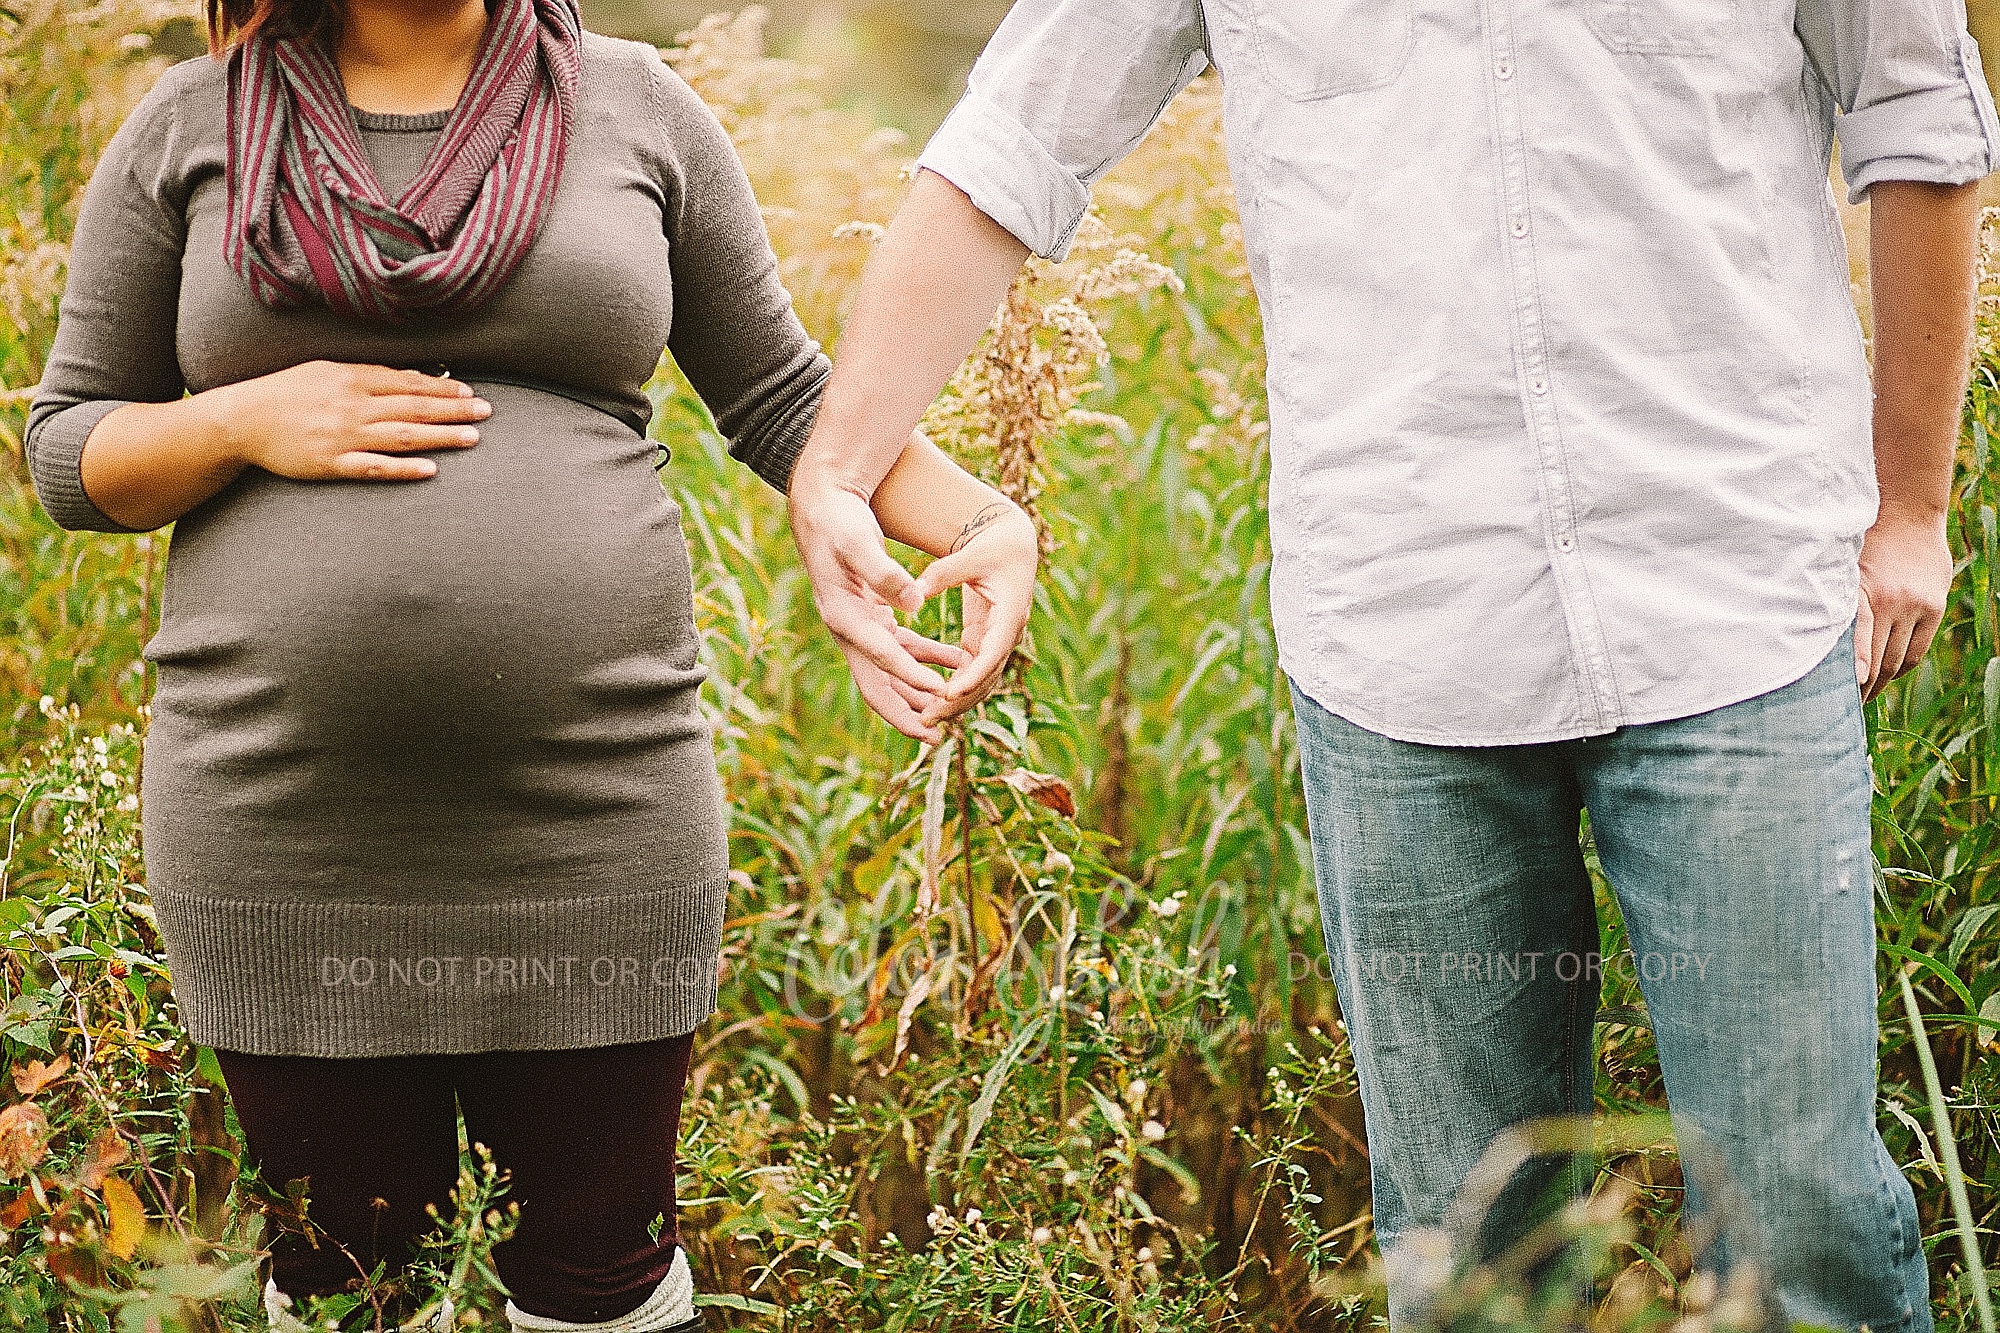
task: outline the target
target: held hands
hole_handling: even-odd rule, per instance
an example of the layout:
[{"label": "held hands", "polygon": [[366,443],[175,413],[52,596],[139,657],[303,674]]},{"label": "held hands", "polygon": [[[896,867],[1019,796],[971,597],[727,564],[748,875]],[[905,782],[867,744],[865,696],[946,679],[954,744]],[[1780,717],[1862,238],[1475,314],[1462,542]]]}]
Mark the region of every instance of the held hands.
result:
[{"label": "held hands", "polygon": [[[957,530],[949,551],[914,578],[886,550],[883,530],[867,497],[837,484],[804,485],[796,479],[790,497],[794,536],[811,579],[816,607],[844,654],[863,697],[876,712],[907,736],[934,743],[943,738],[936,724],[969,709],[990,691],[1025,627],[1031,609],[1039,551],[1035,525],[1023,510],[995,492]],[[932,597],[955,585],[963,590],[964,632],[959,646],[928,639],[897,623],[894,611],[914,612]],[[931,668],[949,668],[948,680]]]},{"label": "held hands", "polygon": [[450,378],[371,365],[315,361],[213,390],[219,425],[235,458],[281,476],[302,480],[421,480],[437,473],[434,460],[403,456],[421,451],[471,447],[480,437],[472,423],[489,417],[493,408],[466,384]]},{"label": "held hands", "polygon": [[1856,674],[1866,700],[1872,700],[1890,681],[1914,668],[1927,652],[1940,625],[1954,569],[1942,516],[1934,520],[1905,518],[1885,512],[1865,536],[1861,557],[1861,587],[1855,630]]}]

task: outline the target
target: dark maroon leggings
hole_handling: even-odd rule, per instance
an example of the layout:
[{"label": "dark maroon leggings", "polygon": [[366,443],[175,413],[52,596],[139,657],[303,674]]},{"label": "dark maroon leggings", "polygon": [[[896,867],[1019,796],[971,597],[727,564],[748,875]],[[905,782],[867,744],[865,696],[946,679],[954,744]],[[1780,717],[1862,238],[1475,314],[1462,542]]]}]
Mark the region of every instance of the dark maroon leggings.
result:
[{"label": "dark maroon leggings", "polygon": [[[252,1160],[266,1186],[282,1194],[286,1180],[310,1177],[307,1221],[324,1233],[316,1250],[296,1231],[267,1232],[277,1288],[291,1297],[332,1294],[382,1259],[388,1275],[402,1271],[412,1256],[411,1242],[436,1224],[424,1211],[429,1202],[449,1222],[458,1163],[454,1097],[469,1141],[483,1143],[511,1177],[500,1203],[520,1202],[519,1227],[493,1251],[499,1277],[527,1313],[578,1323],[608,1320],[639,1308],[668,1272],[678,1244],[674,1174],[679,1117],[694,1033],[664,1040],[592,1048],[343,1059],[216,1052]],[[655,1216],[665,1217],[656,1242],[647,1231]]]}]

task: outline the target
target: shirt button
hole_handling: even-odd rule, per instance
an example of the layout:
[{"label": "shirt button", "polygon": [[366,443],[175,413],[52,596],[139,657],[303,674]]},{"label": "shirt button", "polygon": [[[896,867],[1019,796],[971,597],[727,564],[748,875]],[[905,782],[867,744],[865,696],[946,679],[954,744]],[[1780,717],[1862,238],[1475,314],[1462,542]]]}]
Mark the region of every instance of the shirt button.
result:
[{"label": "shirt button", "polygon": [[1548,384],[1546,379],[1538,376],[1532,379],[1529,386],[1532,393],[1537,396],[1545,396],[1548,391]]},{"label": "shirt button", "polygon": [[1505,56],[1500,56],[1495,63],[1495,72],[1497,77],[1502,80],[1509,79],[1514,71],[1511,60]]},{"label": "shirt button", "polygon": [[1564,552],[1568,552],[1572,550],[1574,544],[1572,538],[1565,536],[1559,539],[1557,544],[1559,549]]},{"label": "shirt button", "polygon": [[1528,232],[1528,224],[1526,218],[1516,215],[1511,222],[1511,229],[1512,235],[1518,238],[1525,237]]}]

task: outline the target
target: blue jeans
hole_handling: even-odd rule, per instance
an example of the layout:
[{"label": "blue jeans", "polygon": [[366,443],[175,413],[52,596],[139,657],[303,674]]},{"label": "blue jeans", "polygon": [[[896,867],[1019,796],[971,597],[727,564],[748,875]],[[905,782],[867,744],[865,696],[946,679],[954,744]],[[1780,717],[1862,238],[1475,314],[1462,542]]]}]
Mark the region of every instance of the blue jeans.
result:
[{"label": "blue jeans", "polygon": [[[1677,1135],[1712,1145],[1733,1191],[1739,1244],[1717,1244],[1706,1261],[1724,1275],[1753,1251],[1786,1318],[1825,1327],[1929,1332],[1928,1282],[1913,1194],[1876,1130],[1876,991],[1870,815],[1871,779],[1850,627],[1825,660],[1794,684],[1711,712],[1572,741],[1497,747],[1440,747],[1391,740],[1344,721],[1292,687],[1323,926],[1366,1114],[1377,1235],[1386,1255],[1409,1233],[1442,1225],[1470,1169],[1500,1131],[1532,1117],[1591,1113],[1600,968],[1620,965],[1636,972],[1650,1013]],[[1582,809],[1626,923],[1631,957],[1599,961],[1595,903],[1578,840]],[[1416,1318],[1416,1286],[1391,1268],[1391,1322]],[[1500,1205],[1525,1212],[1534,1190],[1510,1188]],[[1698,1217],[1711,1201],[1691,1185],[1686,1211]],[[1501,1234],[1526,1223],[1488,1215]]]}]

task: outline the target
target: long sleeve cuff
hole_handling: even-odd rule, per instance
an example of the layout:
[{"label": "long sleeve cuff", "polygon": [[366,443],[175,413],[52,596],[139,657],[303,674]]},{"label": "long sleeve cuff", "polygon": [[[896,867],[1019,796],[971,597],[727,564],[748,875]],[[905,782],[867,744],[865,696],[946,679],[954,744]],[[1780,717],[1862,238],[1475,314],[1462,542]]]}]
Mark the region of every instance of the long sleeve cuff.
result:
[{"label": "long sleeve cuff", "polygon": [[787,493],[791,474],[812,430],[830,367],[821,356],[817,373],[790,403],[751,430],[745,431],[729,442],[728,451],[732,457],[752,468],[761,478],[782,494]]},{"label": "long sleeve cuff", "polygon": [[94,399],[80,402],[34,421],[27,434],[26,446],[33,485],[46,513],[62,529],[136,534],[150,529],[124,526],[103,513],[86,494],[81,480],[81,459],[85,442],[98,423],[113,411],[128,404],[123,400]]},{"label": "long sleeve cuff", "polygon": [[1850,203],[1859,203],[1871,185],[1881,180],[1907,180],[1949,185],[1970,183],[2000,168],[2000,126],[1984,77],[1978,49],[1969,36],[1960,36],[1959,79],[1862,107],[1841,117],[1838,123],[1842,165]]},{"label": "long sleeve cuff", "polygon": [[916,165],[934,172],[967,194],[974,204],[1043,258],[1058,261],[1065,258],[1089,205],[1088,188],[1056,159],[1020,122],[991,100],[968,91],[928,143]]}]

